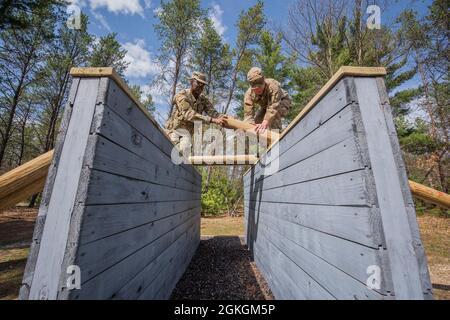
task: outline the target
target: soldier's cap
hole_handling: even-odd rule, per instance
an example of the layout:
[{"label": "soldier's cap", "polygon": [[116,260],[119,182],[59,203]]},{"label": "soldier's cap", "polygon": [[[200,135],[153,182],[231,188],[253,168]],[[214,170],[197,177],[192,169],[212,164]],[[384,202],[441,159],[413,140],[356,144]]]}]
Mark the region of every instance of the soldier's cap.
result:
[{"label": "soldier's cap", "polygon": [[190,76],[189,80],[195,80],[206,85],[208,85],[206,77],[207,76],[199,72],[193,72],[191,78]]},{"label": "soldier's cap", "polygon": [[264,82],[264,76],[261,69],[257,67],[254,67],[250,69],[247,75],[247,81],[252,85],[256,84],[260,84]]}]

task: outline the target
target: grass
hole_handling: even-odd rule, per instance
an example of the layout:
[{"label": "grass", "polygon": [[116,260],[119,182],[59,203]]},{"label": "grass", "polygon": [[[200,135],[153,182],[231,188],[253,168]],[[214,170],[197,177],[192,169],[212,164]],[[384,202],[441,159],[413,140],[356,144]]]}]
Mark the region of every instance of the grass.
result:
[{"label": "grass", "polygon": [[10,249],[0,249],[0,300],[12,300],[18,297],[20,283],[21,283],[25,266],[29,251],[29,248],[14,248]]},{"label": "grass", "polygon": [[450,300],[450,218],[444,218],[436,216],[422,215],[417,218],[421,234],[421,238],[424,246],[428,262],[431,280],[433,284],[434,290],[433,290],[435,299],[446,300]]},{"label": "grass", "polygon": [[201,223],[201,236],[239,236],[244,235],[244,222],[243,217],[236,217],[222,216],[220,217],[214,217],[202,218]]}]

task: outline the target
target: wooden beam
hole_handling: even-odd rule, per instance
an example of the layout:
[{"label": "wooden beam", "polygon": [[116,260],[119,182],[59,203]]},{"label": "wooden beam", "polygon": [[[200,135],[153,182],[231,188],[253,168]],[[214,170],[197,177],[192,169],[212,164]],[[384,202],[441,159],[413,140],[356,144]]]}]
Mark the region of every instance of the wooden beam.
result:
[{"label": "wooden beam", "polygon": [[222,166],[231,165],[249,165],[253,164],[257,161],[257,157],[253,155],[236,155],[234,156],[193,156],[189,157],[189,162],[193,165],[224,165]]},{"label": "wooden beam", "polygon": [[[228,116],[226,123],[228,128],[238,130],[242,130],[252,134],[256,135],[255,129],[255,125],[242,121],[236,119]],[[279,134],[273,131],[267,131],[264,133],[259,135],[259,137],[267,139],[268,145],[278,140],[279,138]]]},{"label": "wooden beam", "polygon": [[0,210],[2,210],[12,206],[25,199],[39,192],[43,189],[49,166],[50,166],[53,156],[53,150],[52,150],[0,176]]},{"label": "wooden beam", "polygon": [[446,193],[436,190],[420,184],[413,181],[409,181],[410,188],[413,195],[417,198],[422,200],[436,205],[441,207],[445,209],[450,209],[450,195]]}]

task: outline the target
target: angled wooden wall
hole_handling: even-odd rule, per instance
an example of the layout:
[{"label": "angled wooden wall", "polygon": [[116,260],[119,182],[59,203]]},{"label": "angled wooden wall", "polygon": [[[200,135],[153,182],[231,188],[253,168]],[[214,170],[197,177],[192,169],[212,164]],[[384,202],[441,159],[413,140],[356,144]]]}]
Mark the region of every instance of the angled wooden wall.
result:
[{"label": "angled wooden wall", "polygon": [[[261,269],[277,299],[430,299],[432,295],[426,260],[419,234],[413,203],[382,76],[377,70],[369,69],[358,70],[350,68],[335,76],[295,122],[283,134],[281,139],[244,177],[245,195],[246,239],[257,265]],[[380,286],[371,290],[367,283],[378,269]]]},{"label": "angled wooden wall", "polygon": [[[111,69],[75,69],[69,101],[62,124],[54,157],[47,180],[20,293],[20,299],[167,299],[189,263],[200,241],[200,206],[201,176],[193,166],[172,164],[171,158],[172,144],[160,128],[130,96],[129,90]],[[68,277],[67,267],[77,265],[81,271],[81,290],[68,290],[66,285]]]}]

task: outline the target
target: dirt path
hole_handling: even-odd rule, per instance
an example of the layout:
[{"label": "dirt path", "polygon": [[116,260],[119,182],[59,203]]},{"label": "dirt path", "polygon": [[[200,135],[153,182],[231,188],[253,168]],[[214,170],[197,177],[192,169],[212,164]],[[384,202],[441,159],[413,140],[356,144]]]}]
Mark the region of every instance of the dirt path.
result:
[{"label": "dirt path", "polygon": [[255,264],[251,260],[250,253],[242,244],[242,238],[235,236],[231,237],[203,237],[198,250],[184,275],[177,285],[172,295],[171,299],[178,300],[273,300],[273,297],[267,284]]}]

